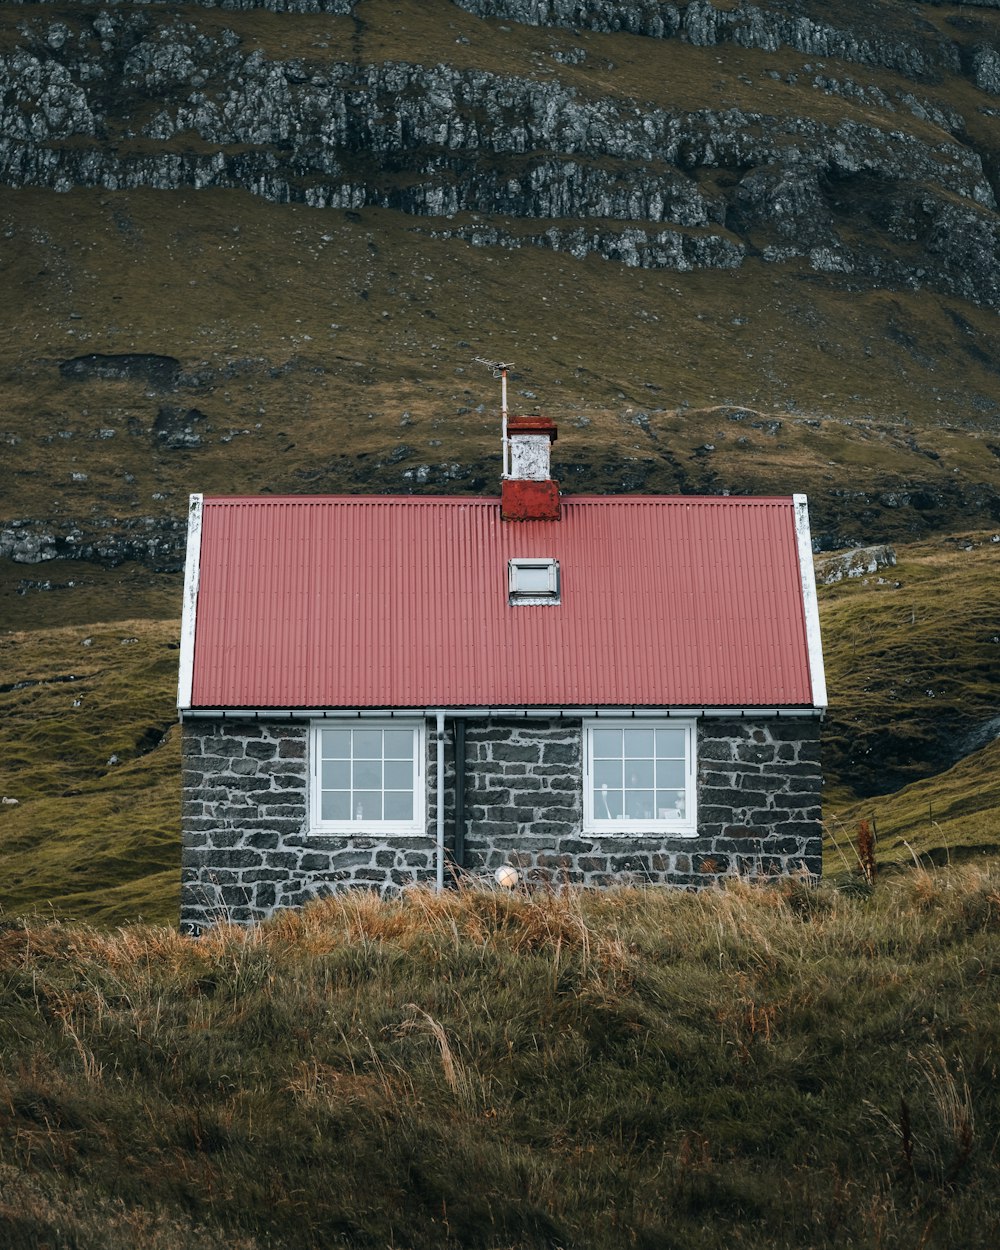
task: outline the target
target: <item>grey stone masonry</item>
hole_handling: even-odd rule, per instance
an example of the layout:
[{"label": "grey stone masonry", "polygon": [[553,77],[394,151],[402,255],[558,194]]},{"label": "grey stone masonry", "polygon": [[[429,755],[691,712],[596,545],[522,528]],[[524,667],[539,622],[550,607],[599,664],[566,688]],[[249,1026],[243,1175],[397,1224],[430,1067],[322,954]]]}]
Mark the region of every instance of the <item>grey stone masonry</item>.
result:
[{"label": "grey stone masonry", "polygon": [[820,723],[816,717],[785,717],[762,719],[706,719],[699,722],[697,754],[698,772],[698,838],[692,866],[699,879],[737,875],[751,879],[766,879],[785,874],[798,874],[818,879],[822,870]]},{"label": "grey stone masonry", "polygon": [[[492,872],[499,866],[510,863],[531,877],[548,876],[557,859],[567,854],[564,844],[578,844],[583,817],[582,764],[582,721],[557,717],[496,719],[486,722],[470,722],[466,728],[465,869],[471,872]],[[580,864],[566,864],[570,880],[582,880]]]},{"label": "grey stone masonry", "polygon": [[754,880],[795,873],[817,878],[821,871],[819,723],[815,718],[705,719],[698,723],[698,836],[583,832],[583,722],[571,719],[495,721],[468,725],[466,755],[466,869],[491,872],[505,862],[517,867],[528,881],[589,885],[650,884],[691,888],[717,883],[734,874]]},{"label": "grey stone masonry", "polygon": [[[697,836],[583,831],[583,722],[570,717],[469,719],[466,729],[463,869],[454,867],[455,769],[453,722],[447,721],[445,752],[446,877],[489,874],[504,863],[516,866],[529,883],[644,884],[697,888],[736,876],[757,880],[791,873],[817,878],[821,871],[819,723],[814,717],[700,719],[697,736]],[[248,923],[336,890],[361,887],[388,894],[435,878],[436,752],[432,721],[427,725],[425,836],[330,835],[309,830],[309,726],[305,721],[186,721],[183,728],[183,840],[181,925],[189,933],[222,920]]]},{"label": "grey stone masonry", "polygon": [[[388,893],[435,877],[434,836],[398,838],[334,835],[309,831],[309,723],[224,720],[187,721],[183,727],[181,928],[194,933],[219,921],[250,922],[265,918],[278,909],[301,906],[310,899],[349,887],[362,887]],[[428,783],[434,793],[433,747],[428,733]]]}]

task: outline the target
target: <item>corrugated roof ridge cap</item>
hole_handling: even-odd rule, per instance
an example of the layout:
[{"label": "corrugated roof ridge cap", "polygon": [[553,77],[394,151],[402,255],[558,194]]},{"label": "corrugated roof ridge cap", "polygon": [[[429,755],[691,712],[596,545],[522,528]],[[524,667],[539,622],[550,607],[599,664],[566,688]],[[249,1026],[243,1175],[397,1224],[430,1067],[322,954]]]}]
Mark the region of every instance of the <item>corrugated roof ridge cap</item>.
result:
[{"label": "corrugated roof ridge cap", "polygon": [[[499,505],[499,496],[358,494],[293,495],[203,495],[205,505],[226,505],[269,506],[294,504],[304,506],[363,504],[386,506],[428,506],[433,505],[494,507]],[[794,496],[746,496],[638,494],[565,494],[563,504],[598,504],[606,506],[639,505],[729,506],[794,505]]]},{"label": "corrugated roof ridge cap", "polygon": [[280,495],[263,494],[259,495],[204,495],[205,504],[222,505],[279,505],[296,504],[307,505],[342,504],[417,505],[421,504],[478,505],[499,506],[499,496],[421,495],[334,494],[320,495]]},{"label": "corrugated roof ridge cap", "polygon": [[790,507],[794,506],[794,495],[758,496],[705,495],[625,494],[565,495],[562,501],[564,505],[575,503],[593,503],[619,506],[627,503],[661,505],[671,504],[686,505],[740,506],[773,505],[779,504]]}]

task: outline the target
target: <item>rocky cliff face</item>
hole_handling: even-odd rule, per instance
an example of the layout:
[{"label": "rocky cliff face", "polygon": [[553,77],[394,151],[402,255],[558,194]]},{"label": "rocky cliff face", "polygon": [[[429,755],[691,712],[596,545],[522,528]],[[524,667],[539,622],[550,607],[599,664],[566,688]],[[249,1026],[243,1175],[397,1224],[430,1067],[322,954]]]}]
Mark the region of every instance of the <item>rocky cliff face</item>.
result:
[{"label": "rocky cliff face", "polygon": [[[541,74],[531,77],[425,61],[368,62],[352,54],[346,25],[343,48],[286,58],[247,45],[235,13],[231,31],[129,6],[77,10],[71,22],[25,6],[16,46],[0,58],[0,180],[12,186],[133,188],[240,187],[274,201],[344,209],[379,206],[423,218],[486,217],[430,229],[484,246],[540,246],[647,268],[740,267],[749,254],[776,265],[796,257],[849,285],[934,289],[1000,307],[1000,227],[994,183],[996,154],[970,138],[1000,91],[1000,59],[987,22],[955,18],[947,31],[913,17],[902,31],[879,22],[868,4],[835,7],[858,18],[851,28],[812,16],[799,4],[754,5],[573,3],[568,0],[456,0],[457,7],[480,18],[599,32],[622,32],[699,47],[736,47],[760,53],[748,100],[769,84],[795,88],[777,106],[670,107],[629,94],[627,83],[603,95],[585,77],[587,50],[556,48]],[[266,6],[363,18],[364,5],[290,0]],[[961,85],[959,109],[941,90],[951,80]],[[583,67],[564,80],[561,67]]]}]

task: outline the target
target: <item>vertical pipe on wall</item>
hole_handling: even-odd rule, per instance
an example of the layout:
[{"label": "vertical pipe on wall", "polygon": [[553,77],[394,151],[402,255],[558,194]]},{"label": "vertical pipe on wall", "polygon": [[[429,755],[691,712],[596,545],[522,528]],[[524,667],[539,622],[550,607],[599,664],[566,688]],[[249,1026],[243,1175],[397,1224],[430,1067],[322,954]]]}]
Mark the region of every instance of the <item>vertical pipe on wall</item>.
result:
[{"label": "vertical pipe on wall", "polygon": [[455,821],[454,856],[456,869],[464,868],[464,843],[465,825],[464,818],[465,796],[465,720],[461,716],[453,720],[455,771]]},{"label": "vertical pipe on wall", "polygon": [[439,891],[443,889],[444,881],[444,833],[445,811],[445,775],[444,752],[444,710],[436,710],[436,787],[437,791],[436,810],[436,886]]}]

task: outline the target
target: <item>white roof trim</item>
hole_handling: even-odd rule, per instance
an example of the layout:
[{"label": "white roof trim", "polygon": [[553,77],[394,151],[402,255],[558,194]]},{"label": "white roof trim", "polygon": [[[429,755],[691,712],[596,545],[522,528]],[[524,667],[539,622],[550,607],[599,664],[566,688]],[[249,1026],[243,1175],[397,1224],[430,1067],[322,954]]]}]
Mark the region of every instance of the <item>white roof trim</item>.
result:
[{"label": "white roof trim", "polygon": [[793,500],[807,640],[813,703],[818,709],[826,709],[828,700],[822,646],[807,498],[804,494],[794,494]]},{"label": "white roof trim", "polygon": [[182,713],[190,708],[192,696],[197,602],[200,580],[203,494],[191,494],[189,502],[189,507],[181,629],[177,703],[178,710]]},{"label": "white roof trim", "polygon": [[624,707],[567,707],[561,708],[509,707],[401,708],[358,709],[246,708],[188,708],[182,710],[182,720],[207,719],[253,720],[258,719],[305,719],[309,720],[434,717],[440,709],[450,718],[605,718],[676,718],[680,719],[797,717],[811,718],[822,715],[824,708],[805,706],[771,707],[678,708]]}]

